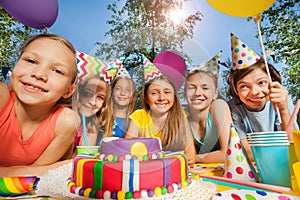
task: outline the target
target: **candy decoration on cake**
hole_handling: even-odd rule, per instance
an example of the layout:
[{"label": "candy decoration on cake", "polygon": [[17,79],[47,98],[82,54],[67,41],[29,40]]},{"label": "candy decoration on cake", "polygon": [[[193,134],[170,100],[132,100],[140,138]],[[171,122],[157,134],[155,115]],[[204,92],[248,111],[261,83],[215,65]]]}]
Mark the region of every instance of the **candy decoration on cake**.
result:
[{"label": "candy decoration on cake", "polygon": [[195,66],[193,69],[194,70],[205,70],[210,71],[217,77],[218,77],[219,71],[219,66],[222,53],[222,51],[219,52],[219,53],[214,56],[209,60],[203,64]]},{"label": "candy decoration on cake", "polygon": [[255,172],[252,171],[247,161],[246,155],[244,154],[240,141],[240,139],[233,125],[231,125],[231,131],[230,136],[226,158],[224,166],[225,170],[224,177],[232,179],[243,180],[248,181],[255,182]]},{"label": "candy decoration on cake", "polygon": [[260,58],[254,51],[238,38],[233,34],[231,32],[231,41],[232,61],[232,69],[235,70],[239,70],[245,68],[246,68],[257,62]]},{"label": "candy decoration on cake", "polygon": [[15,196],[28,193],[28,192],[33,191],[36,187],[40,179],[38,177],[32,176],[28,176],[24,177],[1,177],[0,180],[0,196],[8,197],[9,196]]},{"label": "candy decoration on cake", "polygon": [[162,75],[161,71],[144,55],[142,55],[143,57],[144,76],[144,81],[147,82],[151,81],[153,79]]},{"label": "candy decoration on cake", "polygon": [[77,60],[78,77],[79,81],[88,79],[89,78],[97,74],[99,74],[103,71],[107,70],[109,67],[109,65],[103,61],[84,53],[77,50],[76,54]]}]

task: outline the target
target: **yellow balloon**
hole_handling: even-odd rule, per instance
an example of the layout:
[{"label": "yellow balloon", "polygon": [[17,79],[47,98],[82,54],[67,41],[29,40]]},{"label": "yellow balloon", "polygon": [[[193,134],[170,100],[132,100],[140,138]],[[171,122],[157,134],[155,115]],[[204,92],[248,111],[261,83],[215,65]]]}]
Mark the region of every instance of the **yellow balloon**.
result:
[{"label": "yellow balloon", "polygon": [[212,7],[221,12],[228,15],[240,17],[247,17],[256,16],[258,15],[272,5],[276,0],[225,0],[227,1],[221,0],[207,0],[207,1]]}]

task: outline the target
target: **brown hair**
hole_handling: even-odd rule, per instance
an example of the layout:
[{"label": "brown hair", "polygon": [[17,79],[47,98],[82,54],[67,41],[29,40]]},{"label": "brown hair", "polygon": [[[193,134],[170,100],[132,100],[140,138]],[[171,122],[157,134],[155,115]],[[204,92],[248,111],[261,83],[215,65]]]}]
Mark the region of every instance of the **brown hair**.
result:
[{"label": "brown hair", "polygon": [[[72,44],[66,39],[60,36],[55,34],[43,33],[28,38],[28,39],[21,47],[21,52],[19,58],[20,59],[26,48],[26,47],[34,41],[39,39],[44,38],[57,41],[59,42],[68,48],[74,55],[74,71],[71,83],[74,84],[78,83],[77,82],[77,76],[76,51]],[[57,102],[57,104],[61,104],[66,106],[71,107],[72,97],[72,96],[68,98],[65,98],[61,97]]]},{"label": "brown hair", "polygon": [[86,80],[83,80],[78,83],[78,87],[73,96],[73,103],[75,103],[74,108],[78,106],[75,106],[78,104],[85,87],[89,82],[89,81],[93,79],[97,79],[104,82],[107,88],[105,100],[104,100],[102,108],[96,113],[96,117],[93,117],[87,118],[87,126],[90,132],[98,133],[101,129],[104,131],[104,136],[108,135],[112,132],[113,118],[111,106],[110,102],[111,100],[110,92],[110,88],[109,86],[103,78],[98,75],[95,75]]},{"label": "brown hair", "polygon": [[[113,92],[115,87],[117,83],[120,79],[124,79],[128,80],[131,84],[133,88],[133,93],[132,95],[129,103],[127,112],[126,117],[126,124],[125,128],[126,128],[125,132],[126,132],[129,124],[129,115],[133,113],[135,111],[136,101],[136,90],[135,85],[132,79],[124,76],[119,76],[114,79],[111,84],[111,96],[112,97],[113,96]],[[113,106],[113,99],[111,98],[111,102],[112,110],[114,109]],[[109,136],[112,136],[112,132],[111,132]]]},{"label": "brown hair", "polygon": [[[235,70],[231,69],[231,70],[228,77],[229,90],[229,94],[234,98],[238,100],[239,100],[239,97],[237,92],[236,87],[237,82],[256,69],[262,69],[266,74],[267,72],[267,71],[265,63],[263,58],[262,58],[252,65],[246,68]],[[278,81],[280,84],[281,82],[281,77],[279,73],[274,66],[268,63],[269,71],[273,82],[274,81]]]},{"label": "brown hair", "polygon": [[187,127],[185,127],[184,118],[184,112],[181,106],[179,95],[176,89],[175,83],[173,81],[170,77],[166,75],[162,75],[146,83],[145,83],[142,94],[142,106],[148,113],[150,109],[150,107],[145,100],[147,99],[147,94],[149,87],[154,81],[158,80],[162,80],[168,82],[172,87],[174,91],[174,103],[170,110],[169,110],[167,118],[164,126],[162,130],[161,129],[162,145],[164,150],[180,150],[185,149],[186,145],[186,141],[187,142],[185,138],[187,137],[186,133]]}]

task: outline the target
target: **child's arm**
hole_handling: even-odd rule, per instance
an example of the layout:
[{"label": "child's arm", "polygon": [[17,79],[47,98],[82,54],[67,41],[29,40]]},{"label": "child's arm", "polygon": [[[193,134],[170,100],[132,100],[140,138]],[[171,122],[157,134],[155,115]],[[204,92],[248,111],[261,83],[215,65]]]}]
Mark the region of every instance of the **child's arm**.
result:
[{"label": "child's arm", "polygon": [[[186,147],[184,151],[184,152],[188,158],[188,164],[191,165],[195,163],[196,161],[196,152],[193,138],[189,128],[186,128],[187,132],[186,130]],[[189,123],[187,119],[185,119],[185,127],[189,127],[189,126],[188,122]]]},{"label": "child's arm", "polygon": [[214,123],[215,123],[218,129],[219,140],[220,144],[220,150],[210,152],[205,154],[197,155],[196,160],[196,162],[209,163],[220,163],[225,161],[227,149],[228,147],[228,141],[230,133],[230,126],[232,122],[231,113],[228,105],[225,101],[221,99],[217,99],[211,104],[209,112],[211,113],[212,119]]},{"label": "child's arm", "polygon": [[7,99],[9,95],[9,90],[8,85],[2,82],[0,82],[0,95],[1,93],[0,98],[0,109],[2,108]]},{"label": "child's arm", "polygon": [[125,138],[135,138],[139,136],[139,129],[137,125],[131,120],[130,120],[128,129],[126,135],[125,133]]},{"label": "child's arm", "polygon": [[[278,82],[271,82],[270,85],[270,92],[269,97],[270,95],[270,101],[273,105],[275,107],[277,106],[279,110],[279,112],[282,122],[280,125],[281,126],[281,130],[285,131],[290,118],[290,112],[288,106],[288,91]],[[289,139],[292,140],[292,136],[290,135],[288,135]],[[295,127],[293,123],[292,131],[293,130],[295,130]]]}]

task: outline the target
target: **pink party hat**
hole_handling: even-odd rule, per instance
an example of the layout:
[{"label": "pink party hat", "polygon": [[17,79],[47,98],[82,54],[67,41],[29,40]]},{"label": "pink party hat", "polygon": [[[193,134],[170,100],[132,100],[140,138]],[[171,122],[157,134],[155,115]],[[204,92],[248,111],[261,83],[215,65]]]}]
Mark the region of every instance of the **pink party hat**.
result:
[{"label": "pink party hat", "polygon": [[143,56],[143,62],[144,72],[144,76],[145,82],[148,82],[153,79],[162,75],[161,71],[144,55]]},{"label": "pink party hat", "polygon": [[231,32],[231,41],[232,61],[232,68],[233,70],[237,70],[249,67],[251,65],[257,62],[260,58],[254,51],[239,39],[233,34]]},{"label": "pink party hat", "polygon": [[222,51],[221,51],[205,63],[197,66],[193,68],[195,69],[192,70],[197,70],[197,69],[201,70],[205,70],[210,71],[216,76],[218,77],[219,71],[219,66],[222,53]]},{"label": "pink party hat", "polygon": [[109,67],[109,65],[103,61],[84,53],[79,51],[76,52],[77,61],[78,77],[79,81],[88,79],[89,78],[97,74],[99,74],[103,71],[107,70]]},{"label": "pink party hat", "polygon": [[225,169],[224,177],[232,179],[256,182],[255,177],[256,173],[252,171],[250,166],[248,163],[247,158],[243,151],[242,146],[240,142],[240,139],[233,125],[231,127],[228,148],[226,156],[225,165],[224,163]]}]

